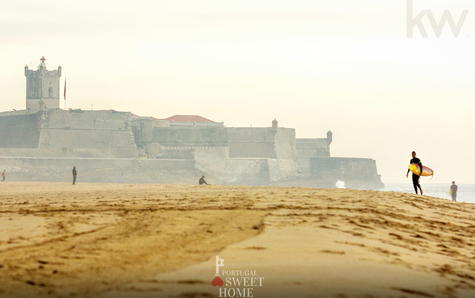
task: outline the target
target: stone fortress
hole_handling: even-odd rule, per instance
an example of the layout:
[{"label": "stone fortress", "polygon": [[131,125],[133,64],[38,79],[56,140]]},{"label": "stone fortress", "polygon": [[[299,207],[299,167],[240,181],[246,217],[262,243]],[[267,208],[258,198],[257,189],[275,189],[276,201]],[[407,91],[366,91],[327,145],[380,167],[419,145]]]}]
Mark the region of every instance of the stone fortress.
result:
[{"label": "stone fortress", "polygon": [[200,116],[188,115],[177,115],[163,119],[138,116],[132,113],[109,110],[100,110],[60,109],[60,87],[61,67],[48,72],[44,57],[36,70],[31,70],[25,65],[26,87],[26,110],[0,112],[0,170],[6,169],[8,180],[67,181],[71,180],[71,169],[74,164],[79,169],[78,182],[157,183],[195,183],[204,174],[210,184],[272,185],[323,187],[334,187],[337,181],[344,181],[347,187],[375,189],[384,187],[373,159],[341,158],[331,157],[330,148],[333,138],[332,132],[328,132],[325,138],[296,138],[295,129],[279,127],[277,119],[272,122],[270,127],[226,127],[223,123],[215,122]]}]

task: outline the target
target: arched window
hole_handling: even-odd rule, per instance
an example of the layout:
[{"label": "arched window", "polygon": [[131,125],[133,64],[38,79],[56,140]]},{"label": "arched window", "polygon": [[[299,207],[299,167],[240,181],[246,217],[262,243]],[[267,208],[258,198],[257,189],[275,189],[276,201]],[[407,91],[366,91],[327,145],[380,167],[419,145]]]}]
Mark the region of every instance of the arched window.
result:
[{"label": "arched window", "polygon": [[51,87],[49,87],[48,92],[48,97],[51,98],[53,97],[53,88]]}]

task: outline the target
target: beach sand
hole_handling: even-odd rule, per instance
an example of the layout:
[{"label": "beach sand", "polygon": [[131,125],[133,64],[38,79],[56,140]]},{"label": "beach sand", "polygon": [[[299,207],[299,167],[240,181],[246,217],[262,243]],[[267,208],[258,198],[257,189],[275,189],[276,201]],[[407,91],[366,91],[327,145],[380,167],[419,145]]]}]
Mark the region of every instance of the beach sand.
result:
[{"label": "beach sand", "polygon": [[163,185],[92,184],[35,183],[6,182],[0,184],[0,297],[217,297],[221,288],[210,285],[216,274],[216,255],[225,260],[221,270],[247,270],[262,279],[262,286],[252,287],[253,297],[475,297],[475,205],[393,192],[264,187]]}]

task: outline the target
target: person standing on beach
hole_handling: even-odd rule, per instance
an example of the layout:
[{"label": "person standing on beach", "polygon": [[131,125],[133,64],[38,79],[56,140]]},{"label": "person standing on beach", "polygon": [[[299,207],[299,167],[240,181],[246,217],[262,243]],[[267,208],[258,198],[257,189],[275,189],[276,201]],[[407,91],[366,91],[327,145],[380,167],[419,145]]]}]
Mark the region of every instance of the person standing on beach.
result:
[{"label": "person standing on beach", "polygon": [[73,166],[72,173],[73,177],[73,181],[72,184],[74,185],[76,184],[77,174],[77,170],[75,166]]},{"label": "person standing on beach", "polygon": [[458,187],[455,183],[455,181],[453,181],[451,186],[450,187],[450,194],[452,198],[452,201],[455,202],[456,202],[457,196]]},{"label": "person standing on beach", "polygon": [[6,170],[3,170],[1,174],[2,180],[2,182],[5,182],[6,178]]},{"label": "person standing on beach", "polygon": [[[416,153],[414,150],[412,153],[412,159],[410,160],[410,164],[415,164],[419,166],[420,170],[420,175],[418,175],[414,173],[412,173],[412,178],[413,184],[415,191],[416,194],[418,194],[418,189],[420,190],[420,194],[423,195],[423,191],[421,187],[419,181],[421,173],[422,175],[423,166],[419,158],[416,157]],[[406,177],[408,177],[410,171],[408,168],[407,172]]]}]

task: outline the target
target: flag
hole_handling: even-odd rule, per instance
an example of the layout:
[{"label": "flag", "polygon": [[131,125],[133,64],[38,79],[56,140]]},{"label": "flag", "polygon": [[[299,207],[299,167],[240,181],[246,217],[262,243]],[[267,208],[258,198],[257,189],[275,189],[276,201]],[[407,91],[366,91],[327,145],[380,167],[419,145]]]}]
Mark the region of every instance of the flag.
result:
[{"label": "flag", "polygon": [[64,100],[66,100],[66,91],[67,89],[66,88],[67,84],[66,79],[65,77],[64,91],[63,96]]}]

